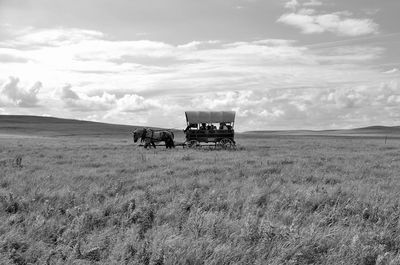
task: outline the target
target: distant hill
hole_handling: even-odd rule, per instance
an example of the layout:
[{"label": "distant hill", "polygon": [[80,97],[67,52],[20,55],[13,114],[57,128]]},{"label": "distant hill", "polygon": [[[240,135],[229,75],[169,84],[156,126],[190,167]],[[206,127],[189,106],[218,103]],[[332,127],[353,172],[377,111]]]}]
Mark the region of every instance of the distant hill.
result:
[{"label": "distant hill", "polygon": [[265,130],[259,131],[252,131],[244,132],[243,134],[251,135],[255,136],[257,135],[261,136],[274,135],[294,135],[325,136],[377,136],[382,137],[387,136],[396,137],[400,137],[400,126],[371,126],[367,127],[357,128],[352,129],[332,130],[293,130],[269,131]]},{"label": "distant hill", "polygon": [[368,133],[387,134],[400,134],[400,126],[370,126],[368,127],[358,128],[350,130],[347,130],[353,132],[358,133],[362,132],[363,133]]},{"label": "distant hill", "polygon": [[119,125],[95,122],[50,117],[34,116],[10,115],[0,115],[0,134],[15,135],[49,136],[117,136],[126,135],[131,131],[137,128],[137,126]]},{"label": "distant hill", "polygon": [[[101,137],[126,136],[131,131],[140,126],[135,126],[112,124],[79,120],[37,116],[9,115],[0,115],[0,134],[5,135],[20,135],[43,136],[80,136]],[[400,137],[400,126],[370,126],[361,128],[338,130],[323,130],[319,131],[309,130],[263,131],[250,131],[236,134],[239,138],[244,137],[275,137],[276,135],[285,136],[351,136],[386,137],[384,136],[395,137]],[[183,137],[182,131],[174,130],[176,136]]]}]

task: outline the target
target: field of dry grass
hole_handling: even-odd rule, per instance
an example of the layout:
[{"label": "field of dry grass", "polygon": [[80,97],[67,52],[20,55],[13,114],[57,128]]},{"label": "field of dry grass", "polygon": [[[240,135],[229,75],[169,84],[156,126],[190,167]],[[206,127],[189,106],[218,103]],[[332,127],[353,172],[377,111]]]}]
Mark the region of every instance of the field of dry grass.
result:
[{"label": "field of dry grass", "polygon": [[[178,149],[144,150],[134,146],[130,138],[36,137],[0,137],[0,264],[366,264],[400,264],[400,140],[390,140],[386,145],[382,139],[322,137],[283,136],[279,137],[237,139],[240,147],[235,151],[221,151]],[[17,155],[22,158],[21,168],[14,159]]]}]

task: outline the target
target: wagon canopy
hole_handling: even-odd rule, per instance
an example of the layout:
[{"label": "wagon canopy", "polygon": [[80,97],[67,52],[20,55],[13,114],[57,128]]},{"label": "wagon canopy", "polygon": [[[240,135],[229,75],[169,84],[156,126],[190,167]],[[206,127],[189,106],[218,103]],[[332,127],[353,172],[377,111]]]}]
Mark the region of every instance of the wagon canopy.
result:
[{"label": "wagon canopy", "polygon": [[185,112],[186,118],[188,123],[220,123],[224,122],[229,123],[234,122],[235,118],[235,111],[187,111]]}]

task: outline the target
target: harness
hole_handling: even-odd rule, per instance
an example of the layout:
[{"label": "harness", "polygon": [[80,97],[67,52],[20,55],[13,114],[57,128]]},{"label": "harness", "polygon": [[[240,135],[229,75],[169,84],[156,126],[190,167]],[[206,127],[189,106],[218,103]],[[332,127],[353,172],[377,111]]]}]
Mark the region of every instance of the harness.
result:
[{"label": "harness", "polygon": [[[153,140],[154,138],[154,132],[153,130],[144,128],[143,131],[141,138],[144,139],[148,139]],[[151,136],[149,137],[148,138],[147,133],[148,129],[151,133]]]},{"label": "harness", "polygon": [[143,130],[141,137],[140,135],[141,140],[145,139],[146,131],[146,130],[144,127]]}]

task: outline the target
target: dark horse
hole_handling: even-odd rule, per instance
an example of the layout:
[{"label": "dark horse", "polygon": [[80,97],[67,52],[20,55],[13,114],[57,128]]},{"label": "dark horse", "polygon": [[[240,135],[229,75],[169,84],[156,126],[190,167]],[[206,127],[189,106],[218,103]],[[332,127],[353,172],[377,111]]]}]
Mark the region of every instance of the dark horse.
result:
[{"label": "dark horse", "polygon": [[165,130],[157,131],[147,128],[139,128],[130,133],[133,135],[133,139],[135,143],[141,138],[141,142],[144,142],[144,148],[151,147],[152,145],[155,149],[156,147],[155,142],[165,142],[166,149],[167,148],[175,148],[174,139],[174,135],[172,131]]}]

